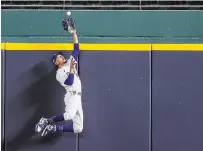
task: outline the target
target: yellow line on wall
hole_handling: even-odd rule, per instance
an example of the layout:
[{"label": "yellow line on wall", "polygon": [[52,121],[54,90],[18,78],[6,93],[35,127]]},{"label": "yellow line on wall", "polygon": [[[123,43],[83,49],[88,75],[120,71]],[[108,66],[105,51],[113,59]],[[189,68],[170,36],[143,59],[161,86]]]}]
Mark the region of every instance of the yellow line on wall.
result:
[{"label": "yellow line on wall", "polygon": [[46,50],[71,50],[73,49],[73,45],[72,44],[62,43],[6,43],[6,44],[5,46],[2,42],[1,47],[2,49],[7,50],[11,50],[15,51],[18,50],[27,51],[34,50],[38,51],[37,50],[41,51]]},{"label": "yellow line on wall", "polygon": [[[96,44],[86,43],[82,43],[80,44],[80,48],[81,50],[94,51],[151,51],[151,49],[157,51],[203,51],[203,44]],[[73,50],[73,44],[71,43],[1,43],[1,48],[2,50],[15,51],[32,51],[30,50],[37,51],[45,51],[58,50],[62,51]]]},{"label": "yellow line on wall", "polygon": [[[13,51],[19,50],[23,50],[27,51],[32,50],[37,50],[41,51],[50,50],[61,50],[59,51],[73,50],[73,44],[71,43],[6,43],[6,45],[3,44],[5,43],[1,43],[1,49],[8,50],[15,50]],[[82,50],[95,51],[100,51],[98,50],[105,51],[150,51],[151,45],[149,44],[87,44],[81,43],[80,45],[80,49]]]},{"label": "yellow line on wall", "polygon": [[203,51],[203,44],[152,44],[152,50],[161,51]]},{"label": "yellow line on wall", "polygon": [[150,51],[151,47],[151,45],[149,44],[81,44],[81,47],[80,45],[81,50],[91,50],[96,51],[94,50],[110,51]]}]

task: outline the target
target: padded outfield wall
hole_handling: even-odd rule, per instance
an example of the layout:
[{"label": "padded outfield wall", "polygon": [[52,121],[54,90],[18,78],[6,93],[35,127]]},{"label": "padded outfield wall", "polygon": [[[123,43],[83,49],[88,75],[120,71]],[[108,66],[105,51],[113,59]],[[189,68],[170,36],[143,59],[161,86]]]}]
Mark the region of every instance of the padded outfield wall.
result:
[{"label": "padded outfield wall", "polygon": [[64,133],[58,133],[52,137],[43,139],[35,135],[33,129],[40,116],[50,116],[64,112],[64,89],[55,81],[55,70],[50,60],[53,53],[62,51],[68,56],[73,47],[71,36],[62,30],[61,21],[65,15],[65,11],[30,11],[26,10],[10,11],[3,10],[2,15],[2,53],[3,58],[2,65],[4,73],[2,80],[4,80],[2,101],[4,109],[3,125],[4,131],[1,138],[5,138],[6,151],[18,151],[77,150],[84,151],[88,150],[109,151],[137,150],[144,151],[181,151],[203,151],[202,143],[203,123],[201,119],[202,115],[203,85],[202,79],[203,75],[203,46],[202,41],[203,13],[199,11],[170,12],[162,11],[157,12],[149,11],[144,12],[138,11],[72,11],[73,17],[76,21],[81,51],[79,60],[80,74],[83,86],[83,105],[85,118],[84,131],[77,139],[76,134]]}]

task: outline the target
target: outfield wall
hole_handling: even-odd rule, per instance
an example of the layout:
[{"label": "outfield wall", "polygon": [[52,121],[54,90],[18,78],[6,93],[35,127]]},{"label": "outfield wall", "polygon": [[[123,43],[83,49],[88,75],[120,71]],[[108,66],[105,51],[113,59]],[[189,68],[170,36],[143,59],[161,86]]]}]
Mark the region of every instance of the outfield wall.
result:
[{"label": "outfield wall", "polygon": [[[34,134],[33,127],[41,116],[50,116],[64,112],[64,89],[55,81],[55,70],[50,60],[53,53],[62,51],[68,56],[73,47],[71,37],[61,29],[61,19],[66,16],[64,11],[2,11],[2,53],[5,57],[4,65],[5,75],[4,96],[5,110],[5,134],[7,151],[20,151],[75,150],[78,146],[80,151],[104,151],[122,151],[126,150],[155,151],[202,151],[202,125],[201,117],[202,113],[203,85],[202,79],[203,75],[203,45],[197,43],[202,43],[202,12],[171,12],[107,11],[77,11],[72,13],[77,25],[79,38],[81,42],[80,73],[83,85],[83,104],[85,119],[84,131],[79,137],[79,145],[75,145],[77,141],[76,135],[68,133],[58,133],[51,137],[42,139]],[[17,19],[14,29],[12,23]]]}]

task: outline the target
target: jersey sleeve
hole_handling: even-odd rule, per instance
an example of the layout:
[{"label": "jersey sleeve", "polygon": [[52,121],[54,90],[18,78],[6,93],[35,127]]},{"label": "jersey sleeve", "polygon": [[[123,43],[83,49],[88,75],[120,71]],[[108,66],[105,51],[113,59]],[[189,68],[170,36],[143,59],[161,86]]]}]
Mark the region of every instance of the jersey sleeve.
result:
[{"label": "jersey sleeve", "polygon": [[77,61],[78,61],[78,57],[80,49],[79,48],[79,44],[77,43],[75,44],[74,45],[74,49],[71,54],[72,57]]}]

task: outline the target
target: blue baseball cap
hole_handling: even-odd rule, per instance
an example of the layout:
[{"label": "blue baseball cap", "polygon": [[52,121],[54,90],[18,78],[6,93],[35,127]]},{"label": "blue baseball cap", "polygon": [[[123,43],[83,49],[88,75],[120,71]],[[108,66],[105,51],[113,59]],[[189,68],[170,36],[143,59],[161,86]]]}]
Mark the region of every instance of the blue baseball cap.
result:
[{"label": "blue baseball cap", "polygon": [[55,64],[57,56],[59,55],[63,55],[62,52],[57,52],[59,53],[54,54],[52,58],[52,63]]}]

